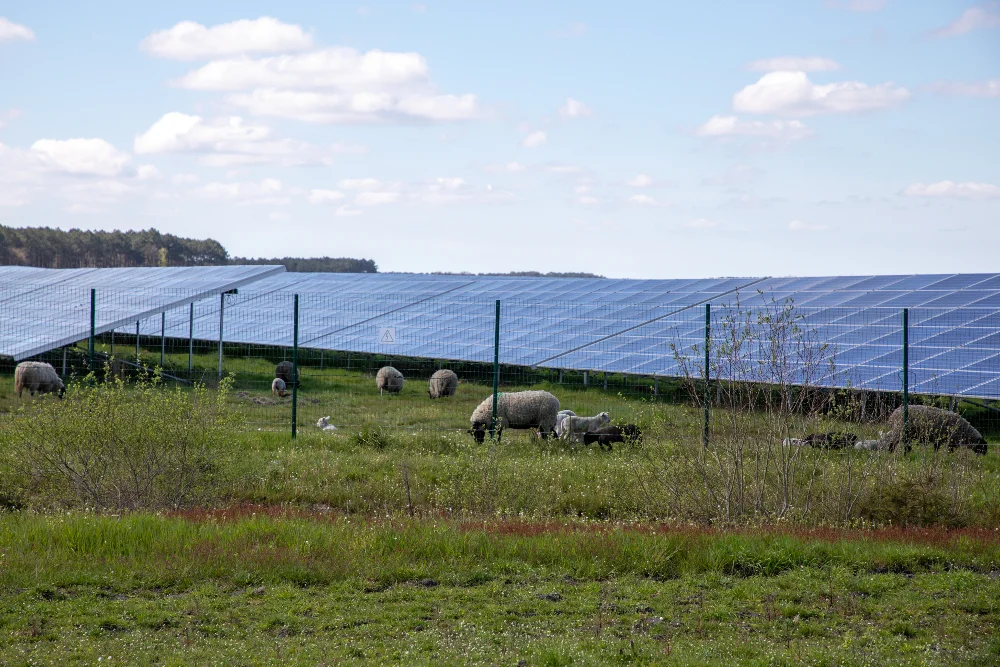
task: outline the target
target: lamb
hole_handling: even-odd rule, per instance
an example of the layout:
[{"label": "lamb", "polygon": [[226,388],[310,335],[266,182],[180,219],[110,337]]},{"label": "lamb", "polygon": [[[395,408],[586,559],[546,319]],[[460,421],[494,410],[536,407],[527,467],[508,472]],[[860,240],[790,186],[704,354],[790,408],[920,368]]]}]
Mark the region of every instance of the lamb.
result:
[{"label": "lamb", "polygon": [[587,417],[567,416],[562,423],[562,438],[575,440],[579,442],[583,441],[583,433],[595,430],[606,424],[610,423],[610,417],[608,412],[603,412],[595,416]]},{"label": "lamb", "polygon": [[[282,380],[285,383],[286,387],[290,387],[293,383],[293,370],[297,370],[290,361],[282,361],[276,365],[275,372],[275,377]],[[297,381],[300,376],[300,371],[295,373],[295,380]]]},{"label": "lamb", "polygon": [[640,444],[642,440],[641,431],[637,425],[633,424],[626,424],[622,426],[613,425],[609,424],[588,432],[583,432],[583,442],[587,445],[597,442],[601,448],[612,449],[612,443],[619,442],[633,444]]},{"label": "lamb", "polygon": [[285,381],[280,378],[276,377],[272,382],[271,388],[272,394],[280,398],[286,396],[286,385]]},{"label": "lamb", "polygon": [[[558,399],[549,392],[537,390],[498,394],[497,400],[497,434],[498,442],[504,428],[521,429],[538,428],[542,438],[546,438],[550,433],[554,433],[556,418],[560,405]],[[473,435],[477,443],[482,443],[493,421],[493,396],[491,395],[476,408],[470,417],[471,427],[469,433]]]},{"label": "lamb", "polygon": [[316,426],[324,431],[332,431],[336,430],[336,426],[329,423],[330,415],[325,417],[321,417],[317,422]]},{"label": "lamb", "polygon": [[575,412],[567,409],[559,411],[556,416],[555,432],[556,436],[561,438],[563,434],[563,429],[562,425],[565,417],[570,416],[576,416]]},{"label": "lamb", "polygon": [[20,398],[23,390],[27,389],[31,395],[49,393],[55,393],[61,398],[65,390],[65,385],[51,365],[44,362],[25,361],[18,364],[15,369],[15,391]]},{"label": "lamb", "polygon": [[[968,446],[977,454],[987,454],[987,441],[971,424],[957,413],[930,406],[915,405],[909,406],[907,433],[909,442],[915,444],[931,444],[936,449],[945,444],[951,451],[960,446]],[[891,430],[882,440],[889,451],[894,451],[896,446],[902,441],[902,406],[892,412],[888,421]]]},{"label": "lamb", "polygon": [[453,396],[456,394],[458,383],[458,376],[453,371],[446,369],[442,369],[435,372],[430,378],[428,392],[430,398],[434,399],[442,397]]},{"label": "lamb", "polygon": [[378,371],[376,377],[376,384],[381,396],[382,392],[397,393],[402,391],[404,383],[404,377],[402,373],[393,367],[389,366],[385,366]]}]

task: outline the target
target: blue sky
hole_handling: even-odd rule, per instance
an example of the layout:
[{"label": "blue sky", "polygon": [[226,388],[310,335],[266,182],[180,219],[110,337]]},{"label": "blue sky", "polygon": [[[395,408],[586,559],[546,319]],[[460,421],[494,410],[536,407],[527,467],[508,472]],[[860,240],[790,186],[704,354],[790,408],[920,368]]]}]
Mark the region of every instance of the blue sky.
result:
[{"label": "blue sky", "polygon": [[372,2],[175,2],[167,6],[118,2],[0,3],[0,225],[103,229],[148,228],[188,236],[217,238],[236,256],[350,256],[372,258],[386,271],[591,271],[619,278],[1000,271],[1000,2],[882,0],[799,0],[751,2]]}]

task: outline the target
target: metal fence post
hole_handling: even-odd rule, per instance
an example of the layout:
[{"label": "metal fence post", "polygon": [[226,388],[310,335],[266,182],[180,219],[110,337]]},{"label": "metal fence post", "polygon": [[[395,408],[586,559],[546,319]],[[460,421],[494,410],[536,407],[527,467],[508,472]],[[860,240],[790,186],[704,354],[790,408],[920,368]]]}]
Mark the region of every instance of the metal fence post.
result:
[{"label": "metal fence post", "polygon": [[137,368],[140,364],[140,321],[137,320],[136,325],[136,362]]},{"label": "metal fence post", "polygon": [[189,373],[193,371],[193,325],[194,305],[193,301],[189,306],[189,356],[188,367]]},{"label": "metal fence post", "polygon": [[490,427],[491,438],[495,438],[497,424],[498,406],[498,390],[500,369],[499,368],[500,317],[501,304],[500,300],[495,300],[495,321],[494,344],[494,364],[493,387],[493,398],[491,428]]},{"label": "metal fence post", "polygon": [[163,368],[165,363],[165,311],[161,313],[161,348],[160,367]]},{"label": "metal fence post", "polygon": [[90,333],[88,343],[89,367],[90,372],[95,372],[94,364],[95,362],[95,340],[96,318],[96,289],[91,288],[90,311]]},{"label": "metal fence post", "polygon": [[708,448],[709,442],[710,408],[710,355],[711,333],[711,303],[705,305],[705,347],[704,374],[704,396],[703,405],[704,413],[703,436],[703,445]]},{"label": "metal fence post", "polygon": [[292,439],[296,438],[297,432],[297,394],[299,381],[298,368],[297,364],[298,360],[299,317],[299,295],[295,293],[293,316],[294,320],[293,331],[292,372],[291,378],[292,384],[291,431]]},{"label": "metal fence post", "polygon": [[220,308],[219,331],[218,356],[218,379],[222,380],[223,352],[224,315],[225,293],[220,293]]},{"label": "metal fence post", "polygon": [[904,454],[908,449],[908,384],[908,308],[904,308],[902,314],[902,391],[902,406],[903,410],[902,417],[902,442]]}]

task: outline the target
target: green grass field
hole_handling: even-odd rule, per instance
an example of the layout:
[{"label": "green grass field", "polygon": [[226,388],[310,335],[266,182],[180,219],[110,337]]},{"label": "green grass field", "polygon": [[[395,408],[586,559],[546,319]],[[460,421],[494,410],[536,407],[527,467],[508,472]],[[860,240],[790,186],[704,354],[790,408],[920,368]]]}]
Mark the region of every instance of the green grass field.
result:
[{"label": "green grass field", "polygon": [[[470,411],[491,392],[488,386],[465,381],[454,398],[430,401],[423,381],[411,381],[401,396],[378,396],[372,376],[342,369],[304,369],[299,404],[300,436],[290,438],[291,405],[270,395],[271,363],[242,359],[229,405],[245,418],[246,427],[225,434],[214,455],[219,474],[211,502],[178,510],[96,513],[72,505],[52,506],[44,496],[19,498],[22,509],[0,513],[0,664],[151,664],[366,664],[986,665],[1000,662],[1000,456],[915,450],[907,455],[797,449],[785,469],[759,457],[775,455],[780,437],[721,462],[725,471],[739,476],[744,513],[726,520],[723,499],[706,487],[726,481],[703,464],[700,411],[592,389],[541,384],[582,415],[608,410],[615,420],[639,422],[645,432],[642,446],[618,446],[610,453],[511,430],[500,444],[476,444],[466,432]],[[866,438],[879,427],[795,417],[792,430],[851,429]],[[715,410],[712,438],[722,452],[742,441],[723,411]],[[14,414],[42,399],[16,399],[10,377],[0,379],[0,410]],[[339,430],[322,433],[313,423],[328,414]],[[766,427],[764,418],[752,418],[749,430]],[[213,357],[206,354],[197,364],[211,370]]]}]

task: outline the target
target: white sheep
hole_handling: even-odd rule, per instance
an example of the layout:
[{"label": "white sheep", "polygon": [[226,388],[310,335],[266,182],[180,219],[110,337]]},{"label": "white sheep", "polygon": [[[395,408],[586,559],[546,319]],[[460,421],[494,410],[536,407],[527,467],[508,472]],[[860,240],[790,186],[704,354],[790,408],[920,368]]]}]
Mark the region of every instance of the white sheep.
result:
[{"label": "white sheep", "polygon": [[582,417],[567,415],[562,422],[562,438],[583,442],[583,433],[593,431],[609,423],[610,419],[609,413],[603,412],[591,417]]},{"label": "white sheep", "polygon": [[330,415],[325,417],[321,417],[317,422],[316,426],[324,431],[332,431],[336,430],[336,426],[329,423]]},{"label": "white sheep", "polygon": [[563,426],[562,426],[564,419],[568,416],[576,416],[575,412],[567,409],[559,411],[556,416],[556,421],[554,429],[556,436],[561,438],[563,434]]},{"label": "white sheep", "polygon": [[286,385],[285,381],[280,378],[275,377],[271,386],[272,394],[280,398],[286,396]]},{"label": "white sheep", "polygon": [[430,378],[428,392],[430,398],[433,399],[450,396],[454,396],[457,390],[458,382],[458,376],[452,371],[448,369],[442,369],[435,372]]},{"label": "white sheep", "polygon": [[402,373],[393,367],[389,366],[385,366],[380,369],[376,376],[376,384],[381,396],[382,392],[397,393],[402,391],[404,384],[404,377]]},{"label": "white sheep", "polygon": [[24,361],[16,365],[14,377],[15,391],[20,398],[23,390],[27,389],[31,395],[47,393],[56,393],[61,397],[65,390],[64,384],[52,366],[46,362]]},{"label": "white sheep", "polygon": [[[504,428],[523,429],[538,428],[541,436],[545,438],[555,430],[556,416],[559,411],[559,400],[549,392],[536,390],[498,394],[497,439]],[[491,395],[476,408],[470,417],[471,427],[470,432],[478,443],[482,443],[493,421],[493,396]]]}]

